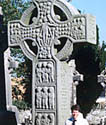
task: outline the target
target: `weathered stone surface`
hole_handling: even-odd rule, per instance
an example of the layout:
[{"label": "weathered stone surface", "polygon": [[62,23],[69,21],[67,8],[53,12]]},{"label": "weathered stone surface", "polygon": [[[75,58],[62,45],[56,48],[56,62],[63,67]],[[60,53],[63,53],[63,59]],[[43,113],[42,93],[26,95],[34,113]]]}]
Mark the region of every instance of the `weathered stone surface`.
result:
[{"label": "weathered stone surface", "polygon": [[10,71],[11,73],[11,68],[17,68],[18,65],[17,62],[14,61],[10,55],[10,48],[7,48],[5,52],[4,53],[4,62],[5,68],[4,66],[5,76],[5,86],[6,100],[6,107],[7,111],[15,112],[16,119],[17,123],[19,123],[18,112],[19,114],[17,107],[12,105],[12,89],[11,82],[11,78]]},{"label": "weathered stone surface", "polygon": [[72,86],[70,90],[72,91],[71,94],[70,98],[71,96],[71,102],[70,103],[71,105],[75,105],[77,103],[77,99],[76,90],[78,84],[79,86],[79,81],[83,81],[84,80],[83,75],[79,73],[76,69],[76,67],[75,60],[71,60],[69,63],[69,65],[72,75],[71,73],[72,81],[71,82]]},{"label": "weathered stone surface", "polygon": [[96,28],[95,17],[88,15],[82,15],[73,7],[64,0],[55,0],[57,1],[49,0],[33,0],[31,7],[24,12],[22,16],[21,20],[15,21],[10,21],[8,26],[9,42],[9,46],[20,46],[24,53],[32,62],[33,66],[32,71],[33,69],[32,79],[33,77],[32,84],[32,125],[45,125],[49,124],[54,125],[64,125],[65,120],[66,120],[70,113],[70,107],[72,87],[73,77],[73,72],[66,62],[65,62],[69,56],[72,52],[73,48],[73,43],[82,42],[87,42],[91,43],[93,40],[94,44],[96,40]]},{"label": "weathered stone surface", "polygon": [[98,75],[98,81],[102,86],[104,89],[106,86],[106,68],[100,73],[102,74]]}]

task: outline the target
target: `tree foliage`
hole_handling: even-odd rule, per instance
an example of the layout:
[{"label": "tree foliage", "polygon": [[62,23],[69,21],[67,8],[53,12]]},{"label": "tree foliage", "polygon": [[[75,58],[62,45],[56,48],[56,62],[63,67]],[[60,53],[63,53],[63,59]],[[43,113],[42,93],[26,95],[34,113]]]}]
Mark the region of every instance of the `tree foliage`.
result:
[{"label": "tree foliage", "polygon": [[30,5],[30,2],[29,1],[25,3],[24,1],[20,0],[15,1],[13,0],[6,0],[1,2],[0,3],[1,8],[2,6],[3,13],[4,19],[3,17],[4,24],[5,24],[9,23],[7,22],[13,20],[20,19],[21,16],[23,11]]},{"label": "tree foliage", "polygon": [[84,75],[84,81],[79,84],[77,88],[77,101],[81,106],[82,110],[85,115],[90,111],[93,105],[96,101],[96,100],[100,95],[102,90],[103,90],[102,86],[98,83],[97,76],[98,75],[99,75],[104,68],[105,66],[106,54],[105,50],[106,46],[105,42],[103,42],[101,47],[100,48],[99,33],[99,29],[97,25],[97,41],[96,45],[88,44],[89,43],[83,44],[84,43],[76,44],[74,45],[74,49],[73,54],[71,58],[74,58],[76,62],[76,66],[78,71]]},{"label": "tree foliage", "polygon": [[[13,70],[12,74],[14,75],[12,76],[19,77],[23,77],[23,82],[22,80],[21,84],[26,83],[26,84],[25,88],[27,86],[26,92],[24,96],[24,99],[21,101],[24,102],[24,101],[29,103],[30,101],[28,100],[31,100],[31,97],[29,93],[31,93],[31,85],[29,85],[31,82],[31,71],[32,67],[31,66],[31,62],[26,58],[22,52],[23,51],[19,48],[11,48],[11,56],[15,58],[14,59],[18,61],[19,63],[19,64],[18,68]],[[6,0],[1,2],[0,3],[1,8],[2,6],[3,16],[3,27],[7,27],[8,21],[10,21],[20,19],[21,16],[24,10],[30,6],[30,1],[28,0],[25,2],[21,0]],[[7,33],[6,31],[6,35],[7,37]],[[6,38],[6,42],[8,41]],[[14,104],[16,104],[15,101]]]},{"label": "tree foliage", "polygon": [[106,68],[106,44],[104,40],[102,43],[102,45],[103,46],[99,47],[99,53],[101,62],[100,63],[100,67],[101,71],[104,70],[105,66]]}]

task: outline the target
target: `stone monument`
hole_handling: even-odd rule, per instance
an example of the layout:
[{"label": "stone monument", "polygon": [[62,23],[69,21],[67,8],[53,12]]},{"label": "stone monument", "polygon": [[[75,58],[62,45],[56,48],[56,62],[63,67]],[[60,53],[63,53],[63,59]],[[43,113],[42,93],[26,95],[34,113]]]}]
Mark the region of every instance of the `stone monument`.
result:
[{"label": "stone monument", "polygon": [[106,66],[105,69],[100,73],[102,74],[98,75],[98,81],[104,89],[105,87],[106,89]]},{"label": "stone monument", "polygon": [[20,20],[10,21],[8,25],[8,34],[9,46],[12,47],[16,46],[20,46],[26,56],[31,60],[33,65],[32,68],[32,125],[64,125],[65,121],[70,115],[70,106],[72,90],[72,85],[73,79],[71,69],[68,65],[66,61],[71,54],[73,49],[73,43],[82,42],[82,43],[87,42],[92,43],[92,42],[96,43],[96,26],[95,17],[91,15],[82,15],[70,4],[64,0],[33,0],[31,7],[24,12]]},{"label": "stone monument", "polygon": [[3,24],[3,18],[2,7],[0,7],[0,30],[1,28],[0,33],[0,124],[5,125],[16,125],[15,113],[13,112],[11,111],[13,110],[8,110],[8,103],[9,105],[11,101],[11,109],[12,107],[12,97],[10,89],[11,85],[10,81],[10,77],[8,77],[9,73],[5,71],[8,71],[8,67],[5,66],[7,66],[5,62],[6,62],[5,58],[8,50],[7,32],[7,31],[6,27]]},{"label": "stone monument", "polygon": [[11,77],[10,73],[12,69],[13,68],[17,68],[18,66],[18,62],[13,59],[10,55],[10,48],[7,48],[4,53],[4,62],[5,68],[4,66],[5,76],[5,86],[6,100],[6,107],[7,111],[9,111],[14,112],[16,117],[17,123],[19,123],[19,117],[18,119],[19,113],[17,107],[12,104],[12,90],[11,81]]},{"label": "stone monument", "polygon": [[[102,74],[98,75],[98,83],[100,83],[103,88],[102,94],[101,92],[102,98],[104,100],[102,100],[105,104],[106,107],[106,66],[105,69],[100,73]],[[98,101],[100,100],[99,98]]]},{"label": "stone monument", "polygon": [[74,81],[70,84],[72,84],[71,92],[72,90],[71,97],[71,103],[69,104],[73,105],[77,104],[77,95],[76,88],[77,90],[77,85],[79,85],[79,82],[84,80],[83,75],[79,73],[76,69],[75,60],[71,60],[69,63],[69,66],[72,73],[71,77],[74,79],[71,81]]}]

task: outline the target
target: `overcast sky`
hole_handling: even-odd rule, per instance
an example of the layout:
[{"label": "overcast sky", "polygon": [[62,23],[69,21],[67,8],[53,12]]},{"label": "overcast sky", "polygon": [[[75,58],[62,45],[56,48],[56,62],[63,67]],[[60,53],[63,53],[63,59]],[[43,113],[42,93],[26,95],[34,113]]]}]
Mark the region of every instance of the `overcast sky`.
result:
[{"label": "overcast sky", "polygon": [[106,43],[106,0],[72,0],[71,4],[78,9],[82,11],[82,13],[86,14],[84,13],[89,13],[95,16],[96,16],[96,22],[99,28],[100,42],[102,42],[104,40]]}]

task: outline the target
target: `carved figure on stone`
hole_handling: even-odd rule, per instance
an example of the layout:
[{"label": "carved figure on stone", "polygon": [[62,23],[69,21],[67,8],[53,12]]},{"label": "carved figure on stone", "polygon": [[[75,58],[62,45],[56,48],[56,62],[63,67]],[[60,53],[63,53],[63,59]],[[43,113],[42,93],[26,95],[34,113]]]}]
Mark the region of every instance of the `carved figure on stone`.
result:
[{"label": "carved figure on stone", "polygon": [[53,124],[54,122],[54,115],[52,114],[37,114],[35,118],[35,122],[36,124],[34,125],[55,125]]},{"label": "carved figure on stone", "polygon": [[43,114],[41,117],[40,123],[42,123],[39,125],[46,125],[46,114]]},{"label": "carved figure on stone", "polygon": [[48,82],[48,73],[47,69],[48,71],[47,66],[47,62],[44,62],[42,63],[43,67],[42,69],[43,73],[43,82],[46,83]]},{"label": "carved figure on stone", "polygon": [[46,125],[50,125],[50,119],[48,113],[46,116]]},{"label": "carved figure on stone", "polygon": [[50,125],[54,125],[54,114],[50,114],[49,116],[50,120]]},{"label": "carved figure on stone", "polygon": [[52,114],[46,114],[46,125],[53,125],[54,121],[54,115]]},{"label": "carved figure on stone", "polygon": [[36,71],[37,79],[38,83],[42,83],[42,73],[43,75],[42,70],[42,63],[40,61],[37,65]]},{"label": "carved figure on stone", "polygon": [[36,124],[34,125],[42,125],[40,123],[41,117],[40,113],[39,115],[38,113],[35,118],[35,122]]},{"label": "carved figure on stone", "polygon": [[48,90],[48,101],[49,109],[54,109],[54,88],[52,87],[51,86]]},{"label": "carved figure on stone", "polygon": [[[54,32],[55,28],[53,28],[55,25],[53,25],[45,21],[46,22],[42,24],[42,27],[39,33],[39,37],[37,37],[37,41],[39,42],[39,45],[44,47],[47,46],[51,46],[52,42],[54,38]],[[51,26],[52,28],[49,27]]]},{"label": "carved figure on stone", "polygon": [[54,69],[53,65],[54,67],[53,62],[49,62],[51,61],[47,62],[39,62],[37,65],[36,71],[34,72],[36,72],[37,82],[41,84],[42,82],[42,84],[45,83],[50,83],[54,82]]},{"label": "carved figure on stone", "polygon": [[43,88],[42,89],[42,105],[43,109],[48,109],[48,89],[49,88],[45,87]]},{"label": "carved figure on stone", "polygon": [[49,80],[47,81],[51,82],[49,83],[54,82],[54,72],[53,68],[54,70],[53,63],[52,62],[48,62],[47,64],[48,70],[48,78]]},{"label": "carved figure on stone", "polygon": [[36,108],[41,109],[42,107],[42,97],[41,88],[39,86],[36,90]]},{"label": "carved figure on stone", "polygon": [[51,54],[51,47],[48,47],[48,58],[50,59],[52,57]]}]

